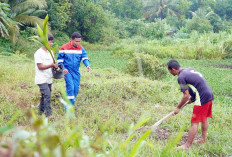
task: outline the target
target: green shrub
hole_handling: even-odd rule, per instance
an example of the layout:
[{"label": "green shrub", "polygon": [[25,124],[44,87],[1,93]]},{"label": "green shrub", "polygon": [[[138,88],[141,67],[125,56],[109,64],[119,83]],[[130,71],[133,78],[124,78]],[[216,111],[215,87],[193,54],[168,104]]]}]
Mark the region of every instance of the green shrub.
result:
[{"label": "green shrub", "polygon": [[219,31],[223,30],[223,22],[220,17],[219,15],[218,17],[218,15],[214,13],[215,14],[211,14],[208,19],[213,27],[213,31],[218,33]]},{"label": "green shrub", "polygon": [[157,20],[155,21],[157,22],[148,24],[148,32],[147,30],[148,34],[150,32],[152,33],[148,36],[145,37],[150,37],[152,39],[157,38],[155,39],[160,39],[164,38],[167,33],[170,32],[170,27],[166,22],[166,20],[155,19]]},{"label": "green shrub", "polygon": [[224,52],[223,57],[226,58],[231,58],[232,56],[232,40],[230,39],[229,39],[223,43]]},{"label": "green shrub", "polygon": [[[166,37],[160,40],[150,40],[137,36],[137,38],[120,40],[120,42],[114,44],[113,43],[111,47],[113,55],[119,57],[129,58],[131,59],[134,55],[134,53],[143,52],[147,54],[155,56],[159,58],[167,58],[198,59],[219,59],[223,58],[225,51],[225,46],[223,46],[223,43],[231,38],[231,35],[226,32],[213,33],[213,32],[201,34],[196,31],[193,31],[189,34],[183,32],[183,37],[179,38],[179,34],[178,34],[172,38]],[[225,56],[229,57],[228,54]]]},{"label": "green shrub", "polygon": [[129,33],[129,37],[131,37],[140,36],[145,37],[149,39],[162,39],[170,30],[170,26],[166,24],[165,20],[161,21],[160,19],[157,19],[156,22],[152,22],[148,23],[146,21],[139,19],[137,20],[132,20],[129,22],[128,23],[125,28]]},{"label": "green shrub", "polygon": [[10,40],[2,37],[0,37],[0,52],[4,51],[11,52],[10,44]]},{"label": "green shrub", "polygon": [[187,21],[183,18],[180,18],[176,16],[168,16],[167,18],[167,22],[168,24],[177,28],[180,29],[180,28],[185,26],[186,22]]},{"label": "green shrub", "polygon": [[134,50],[133,49],[122,46],[120,46],[116,47],[115,49],[113,49],[112,53],[114,56],[118,56],[122,57],[127,58],[127,59],[132,57],[134,54]]},{"label": "green shrub", "polygon": [[196,31],[200,33],[209,32],[213,30],[213,29],[212,25],[211,25],[209,20],[200,18],[201,17],[194,17],[193,19],[189,20],[188,21],[186,25],[186,28],[189,33],[195,30]]},{"label": "green shrub", "polygon": [[119,40],[119,35],[118,33],[114,28],[110,27],[103,27],[102,31],[101,32],[101,39],[99,40],[102,44],[109,45],[112,43],[113,43]]},{"label": "green shrub", "polygon": [[72,35],[68,36],[69,35],[63,32],[58,31],[54,31],[53,33],[54,37],[54,45],[52,46],[59,47],[66,43],[70,41],[71,37],[71,36]]},{"label": "green shrub", "polygon": [[110,49],[108,45],[96,43],[92,43],[86,42],[82,40],[81,43],[82,46],[84,47],[88,54],[88,51],[93,50],[91,51],[96,51],[103,50],[101,51],[109,50]]},{"label": "green shrub", "polygon": [[11,56],[13,54],[8,52],[3,51],[2,52],[0,48],[0,55],[7,56]]},{"label": "green shrub", "polygon": [[143,21],[139,20],[131,20],[131,22],[130,20],[126,26],[126,30],[129,32],[129,36],[131,37],[137,35],[143,35],[141,34],[144,30],[142,29],[144,28],[143,25],[144,24]]},{"label": "green shrub", "polygon": [[39,45],[41,44],[34,42],[28,40],[30,39],[19,39],[16,44],[14,44],[12,49],[14,54],[23,55],[29,58],[33,58],[34,54],[35,53],[37,49],[38,49],[43,45]]},{"label": "green shrub", "polygon": [[131,59],[123,70],[127,73],[128,73],[134,76],[144,76],[152,80],[156,80],[161,78],[165,75],[166,75],[165,65],[159,62],[159,61],[156,57],[146,54],[141,53],[137,53],[134,55],[136,56]]},{"label": "green shrub", "polygon": [[180,31],[174,34],[174,38],[187,39],[191,36],[187,33],[185,33]]},{"label": "green shrub", "polygon": [[31,27],[26,27],[25,29],[20,31],[20,37],[23,38],[27,38],[32,36],[36,34],[36,29]]}]

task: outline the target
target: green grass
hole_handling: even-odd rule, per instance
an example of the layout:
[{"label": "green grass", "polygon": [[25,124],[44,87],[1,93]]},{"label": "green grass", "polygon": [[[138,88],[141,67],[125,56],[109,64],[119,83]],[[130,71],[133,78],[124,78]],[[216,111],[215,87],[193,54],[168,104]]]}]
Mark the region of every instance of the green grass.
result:
[{"label": "green grass", "polygon": [[[82,156],[134,156],[169,156],[230,156],[232,152],[231,117],[232,113],[231,82],[231,69],[217,68],[213,65],[218,65],[222,64],[231,65],[231,60],[213,60],[209,61],[201,60],[179,60],[182,67],[193,67],[204,75],[214,93],[215,99],[213,103],[213,119],[209,120],[208,142],[203,146],[193,145],[193,149],[188,152],[178,151],[174,149],[178,135],[182,129],[185,133],[190,127],[190,121],[193,104],[187,106],[177,115],[168,119],[159,128],[170,130],[167,132],[174,138],[167,140],[160,138],[158,133],[146,134],[136,134],[133,130],[133,126],[147,118],[151,118],[143,125],[151,125],[172,111],[179,101],[182,96],[176,78],[169,74],[162,80],[158,81],[153,81],[140,77],[132,77],[119,71],[126,65],[127,60],[120,58],[113,58],[108,51],[87,51],[91,62],[93,71],[87,72],[85,67],[82,66],[80,70],[82,75],[80,91],[76,101],[74,114],[76,118],[69,118],[65,115],[62,104],[57,98],[65,89],[64,80],[54,80],[52,96],[52,108],[55,119],[47,123],[44,117],[32,118],[31,114],[31,109],[33,109],[36,117],[38,108],[31,108],[38,104],[40,96],[39,89],[34,83],[34,65],[33,61],[23,57],[15,55],[8,56],[0,55],[0,112],[0,126],[6,126],[10,120],[16,128],[9,132],[5,132],[2,136],[3,139],[14,139],[13,135],[18,134],[16,127],[19,126],[30,132],[35,132],[37,136],[31,135],[22,141],[17,140],[17,156],[28,154],[32,154],[36,151],[43,156],[57,156],[53,153],[63,154],[67,156],[74,156],[74,154]],[[169,59],[163,59],[162,62],[166,63]],[[56,151],[52,151],[52,146],[56,147]],[[200,137],[200,127],[197,137]],[[132,140],[126,140],[133,135]],[[49,143],[45,143],[49,139]]]},{"label": "green grass", "polygon": [[[230,60],[178,60],[183,68],[186,68],[191,67],[202,73],[210,87],[211,87],[216,98],[218,97],[216,96],[225,96],[225,99],[232,96],[232,89],[230,85],[232,84],[232,76],[231,69],[229,68],[224,68],[226,67],[221,65],[230,65],[232,68],[232,61]],[[164,80],[167,81],[177,81],[170,75]],[[168,62],[168,60],[163,60],[163,62]]]},{"label": "green grass", "polygon": [[110,51],[88,51],[87,53],[89,58],[91,62],[91,67],[95,69],[113,68],[114,68],[120,71],[125,65],[127,62],[127,60],[122,58],[117,58],[113,57],[110,55]]}]

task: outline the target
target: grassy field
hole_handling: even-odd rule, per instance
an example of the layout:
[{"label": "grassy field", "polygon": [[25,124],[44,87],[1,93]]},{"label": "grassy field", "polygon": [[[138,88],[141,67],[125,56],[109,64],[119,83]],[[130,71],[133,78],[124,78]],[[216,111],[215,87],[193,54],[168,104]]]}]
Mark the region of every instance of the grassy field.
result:
[{"label": "grassy field", "polygon": [[[190,121],[193,104],[188,105],[177,115],[170,118],[159,126],[155,132],[136,133],[135,130],[139,125],[151,125],[173,110],[182,96],[177,83],[176,78],[169,74],[160,81],[154,81],[141,77],[133,77],[120,72],[127,62],[124,58],[113,58],[108,51],[89,51],[88,54],[92,65],[93,71],[87,72],[84,66],[81,67],[82,78],[79,94],[77,98],[74,110],[70,109],[66,115],[63,109],[63,105],[58,98],[63,95],[65,89],[63,80],[54,80],[52,98],[52,104],[53,114],[55,118],[49,121],[43,117],[37,116],[38,109],[36,106],[39,102],[40,96],[39,89],[34,83],[34,64],[32,60],[20,56],[10,55],[12,56],[0,55],[0,133],[0,137],[10,151],[15,152],[15,156],[19,156],[40,154],[42,156],[155,156],[232,156],[232,129],[231,125],[232,105],[232,98],[231,81],[232,75],[230,67],[232,64],[232,60],[178,60],[183,67],[193,67],[204,75],[213,91],[215,98],[213,104],[213,119],[209,120],[208,142],[202,146],[194,144],[190,151],[176,151],[175,146],[185,142],[187,137],[187,132],[190,127]],[[161,62],[166,63],[169,59],[162,59]],[[200,138],[200,127],[197,138]]]}]

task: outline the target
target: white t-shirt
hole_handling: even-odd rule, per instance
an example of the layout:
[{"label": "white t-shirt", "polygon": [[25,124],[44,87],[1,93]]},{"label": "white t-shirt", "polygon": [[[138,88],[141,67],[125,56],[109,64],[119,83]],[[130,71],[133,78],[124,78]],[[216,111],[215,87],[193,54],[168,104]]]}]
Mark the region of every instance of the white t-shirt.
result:
[{"label": "white t-shirt", "polygon": [[46,83],[51,84],[52,82],[52,69],[50,68],[43,70],[39,70],[37,64],[38,63],[42,63],[44,65],[49,65],[53,63],[53,60],[49,52],[44,50],[41,48],[37,50],[34,55],[35,67],[35,84],[41,84]]}]

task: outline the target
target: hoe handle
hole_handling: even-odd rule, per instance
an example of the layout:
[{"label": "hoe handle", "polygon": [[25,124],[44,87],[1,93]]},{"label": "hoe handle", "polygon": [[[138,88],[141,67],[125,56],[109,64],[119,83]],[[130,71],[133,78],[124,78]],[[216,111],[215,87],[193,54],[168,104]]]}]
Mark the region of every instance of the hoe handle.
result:
[{"label": "hoe handle", "polygon": [[[157,128],[161,123],[170,117],[174,115],[174,111],[171,112],[167,115],[151,126],[151,130],[153,130]],[[187,105],[190,100],[189,98],[184,105],[183,105],[181,109],[185,106]]]},{"label": "hoe handle", "polygon": [[167,115],[154,124],[151,126],[152,131],[153,130],[157,128],[161,123],[170,117],[174,115],[174,111],[171,112]]}]

